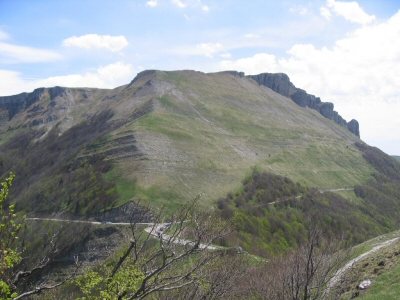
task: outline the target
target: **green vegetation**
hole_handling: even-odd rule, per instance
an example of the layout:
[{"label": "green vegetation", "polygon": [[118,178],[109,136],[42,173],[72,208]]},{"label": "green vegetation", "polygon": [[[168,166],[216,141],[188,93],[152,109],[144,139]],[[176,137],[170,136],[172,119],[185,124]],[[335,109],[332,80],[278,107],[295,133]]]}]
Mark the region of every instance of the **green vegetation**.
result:
[{"label": "green vegetation", "polygon": [[[241,181],[250,171],[252,166],[288,177],[304,186],[322,188],[338,188],[366,184],[370,178],[373,169],[354,145],[359,139],[346,129],[323,117],[298,106],[291,100],[268,92],[253,82],[224,73],[207,74],[190,71],[172,72],[156,72],[139,79],[131,85],[111,90],[90,89],[91,99],[83,97],[89,89],[73,89],[74,105],[69,105],[67,110],[62,109],[65,99],[59,99],[60,105],[49,101],[48,91],[35,105],[40,111],[40,120],[31,111],[31,107],[15,116],[9,123],[13,130],[0,129],[0,177],[4,177],[12,170],[20,175],[15,183],[13,200],[20,210],[48,213],[61,210],[84,215],[121,205],[133,199],[141,199],[146,204],[167,204],[171,208],[176,207],[185,199],[194,197],[198,193],[203,193],[202,207],[210,207],[215,199],[237,189]],[[344,197],[354,200],[354,195],[343,193]],[[90,178],[95,178],[100,184],[95,184]]]},{"label": "green vegetation", "polygon": [[12,182],[15,176],[11,173],[5,182],[1,182],[0,201],[0,299],[13,299],[18,295],[15,290],[13,283],[11,270],[22,260],[20,251],[14,249],[13,244],[17,242],[18,237],[17,236],[23,225],[16,223],[16,214],[14,214],[14,205],[9,206],[8,213],[3,207],[7,199]]},{"label": "green vegetation", "polygon": [[88,215],[112,207],[118,196],[115,184],[104,179],[102,174],[112,169],[112,162],[104,160],[105,156],[101,154],[93,154],[84,158],[75,157],[83,145],[87,145],[110,129],[106,121],[113,115],[108,110],[93,117],[89,120],[73,127],[60,136],[60,131],[56,128],[52,129],[40,142],[33,142],[33,140],[41,136],[44,132],[35,130],[20,133],[2,145],[0,149],[1,155],[0,173],[4,174],[12,170],[20,175],[14,182],[14,190],[10,195],[15,197],[16,209],[20,211],[48,213],[56,211],[68,211],[78,215]]},{"label": "green vegetation", "polygon": [[368,146],[364,144],[356,144],[364,154],[365,159],[377,170],[372,175],[374,176],[369,180],[368,185],[356,186],[355,189],[355,194],[363,200],[365,212],[373,217],[386,227],[393,229],[398,229],[400,222],[398,217],[400,213],[400,163],[394,159],[387,155],[377,148]]},{"label": "green vegetation", "polygon": [[[341,288],[340,299],[397,299],[400,286],[399,282],[400,274],[399,264],[400,260],[400,241],[396,241],[378,250],[373,252],[357,261],[346,273]],[[388,235],[382,236],[355,247],[356,255],[357,256],[368,251],[370,246],[379,246],[387,239],[394,236],[398,237],[398,232]],[[360,290],[356,287],[364,280],[371,280],[372,284],[365,290]]]},{"label": "green vegetation", "polygon": [[[154,298],[184,299],[190,293],[204,299],[208,292],[219,291],[212,296],[238,299],[265,294],[268,285],[244,287],[241,282],[256,282],[258,277],[273,285],[277,274],[267,267],[258,270],[258,264],[267,258],[276,269],[286,261],[292,262],[303,255],[311,236],[310,223],[319,227],[325,239],[315,239],[319,256],[330,242],[342,234],[353,244],[400,227],[400,164],[377,149],[360,144],[360,140],[346,129],[310,110],[299,107],[290,100],[267,91],[253,82],[224,73],[210,74],[188,71],[175,72],[158,72],[136,81],[131,85],[108,91],[93,90],[93,97],[84,98],[80,89],[73,90],[74,104],[65,109],[48,97],[41,99],[40,121],[28,112],[21,112],[0,129],[0,176],[5,179],[11,170],[18,174],[6,205],[15,220],[13,209],[20,215],[27,213],[47,216],[59,212],[76,217],[88,218],[132,200],[154,207],[163,207],[165,212],[174,212],[197,193],[204,193],[198,206],[207,211],[214,207],[218,215],[202,219],[205,230],[190,222],[171,226],[164,230],[178,239],[182,236],[192,241],[208,238],[213,226],[229,221],[235,222],[235,231],[214,236],[223,249],[199,252],[200,248],[178,245],[157,239],[139,229],[128,234],[142,234],[149,242],[143,249],[141,261],[130,241],[120,242],[123,235],[117,230],[78,224],[55,224],[45,221],[35,224],[31,221],[24,222],[22,229],[11,226],[11,232],[19,231],[20,244],[4,254],[17,253],[8,266],[20,267],[20,250],[25,249],[27,256],[21,263],[28,269],[40,260],[42,253],[52,251],[50,244],[56,241],[63,249],[53,257],[65,257],[73,251],[97,246],[96,240],[108,251],[109,243],[121,252],[106,259],[96,257],[97,265],[73,283],[60,290],[64,296],[112,299],[117,294],[122,299],[135,294],[139,299],[147,290],[142,280],[165,261],[191,249],[195,255],[189,255],[187,260],[177,259],[173,269],[164,269],[146,282],[154,286],[173,280],[184,271],[179,284],[188,284],[189,288],[154,293]],[[236,259],[240,248],[252,255],[252,262]],[[129,254],[117,273],[113,268],[125,253]],[[302,287],[307,291],[317,285],[317,281]],[[334,193],[320,190],[351,188]],[[32,280],[19,287],[21,291],[36,281]],[[49,278],[45,272],[37,272],[37,278]],[[3,278],[3,294],[14,292],[8,291]],[[229,292],[222,291],[218,285],[225,288],[229,281]],[[104,235],[113,236],[106,242],[100,239]],[[202,258],[211,263],[203,269]],[[397,268],[386,270],[397,276]],[[194,220],[185,215],[179,221]],[[60,270],[65,270],[61,264],[53,264]],[[294,269],[286,264],[284,270]],[[232,269],[241,271],[232,275]]]},{"label": "green vegetation", "polygon": [[223,245],[230,246],[239,245],[247,251],[266,257],[272,256],[283,253],[298,246],[304,241],[307,234],[309,220],[316,219],[320,228],[324,229],[325,235],[330,236],[335,236],[346,233],[349,242],[355,244],[363,241],[368,238],[382,234],[399,228],[400,202],[400,163],[391,158],[378,149],[362,144],[355,144],[363,152],[366,160],[376,169],[367,185],[356,186],[353,192],[347,191],[341,193],[348,196],[348,200],[337,193],[319,191],[294,182],[288,178],[270,173],[256,171],[243,181],[243,187],[234,194],[229,192],[226,197],[218,199],[217,204],[221,217],[228,219],[232,218],[237,225],[237,231],[219,242]]},{"label": "green vegetation", "polygon": [[323,229],[325,236],[335,237],[345,233],[353,244],[358,243],[369,237],[375,236],[390,229],[369,214],[365,214],[360,206],[351,202],[335,193],[329,192],[321,192],[315,189],[307,188],[284,177],[266,172],[262,173],[255,172],[243,182],[243,189],[235,194],[229,194],[224,198],[220,198],[217,203],[221,217],[228,219],[232,218],[237,226],[236,232],[220,242],[222,245],[229,246],[239,245],[245,250],[265,257],[269,257],[284,253],[291,249],[295,248],[306,240],[310,220],[315,219],[319,227]]},{"label": "green vegetation", "polygon": [[391,156],[398,161],[400,162],[400,156],[393,156],[395,155]]},{"label": "green vegetation", "polygon": [[111,280],[108,279],[112,270],[107,270],[106,266],[98,269],[97,271],[93,270],[89,270],[83,275],[77,278],[75,282],[85,296],[77,299],[86,300],[97,300],[95,299],[113,300],[117,295],[119,299],[129,299],[122,295],[130,294],[138,289],[145,276],[137,268],[137,267],[128,260],[123,267],[121,271],[111,278]]},{"label": "green vegetation", "polygon": [[360,297],[360,299],[370,300],[377,299],[394,300],[398,299],[398,295],[400,294],[400,284],[399,280],[400,276],[400,264],[398,263],[390,270],[385,272],[375,279],[371,287],[364,296]]}]

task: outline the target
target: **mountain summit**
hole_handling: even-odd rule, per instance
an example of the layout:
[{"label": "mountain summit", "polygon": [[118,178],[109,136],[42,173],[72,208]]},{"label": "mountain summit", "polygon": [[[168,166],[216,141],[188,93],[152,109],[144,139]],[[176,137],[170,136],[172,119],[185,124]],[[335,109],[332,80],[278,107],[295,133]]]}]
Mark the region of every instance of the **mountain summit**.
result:
[{"label": "mountain summit", "polygon": [[[87,189],[86,208],[91,197],[97,197],[100,204],[102,197],[111,197],[109,202],[101,207],[91,207],[98,210],[139,199],[157,205],[175,205],[201,192],[203,205],[209,205],[217,198],[236,188],[253,167],[279,174],[308,185],[323,188],[338,188],[365,183],[370,176],[371,167],[354,144],[360,141],[357,121],[345,122],[333,108],[333,103],[325,103],[293,85],[286,74],[264,74],[249,76],[233,71],[206,74],[194,71],[166,71],[148,70],[138,74],[129,84],[113,89],[77,88],[58,87],[37,89],[33,92],[0,98],[1,175],[11,171],[21,175],[15,182],[20,185],[16,199],[22,203],[36,203],[37,199],[52,199],[52,210],[74,210],[80,213],[86,212],[74,198],[76,191],[65,187],[65,192],[59,195],[67,181],[87,180],[76,187],[82,188],[80,195]],[[116,186],[107,190],[97,187],[99,194],[93,193],[94,186],[83,176],[100,176]],[[35,155],[41,155],[41,166],[28,167],[39,163]],[[35,205],[32,210],[45,210],[41,205]],[[88,169],[89,164],[93,166],[92,175]],[[60,188],[54,189],[55,179]]]}]

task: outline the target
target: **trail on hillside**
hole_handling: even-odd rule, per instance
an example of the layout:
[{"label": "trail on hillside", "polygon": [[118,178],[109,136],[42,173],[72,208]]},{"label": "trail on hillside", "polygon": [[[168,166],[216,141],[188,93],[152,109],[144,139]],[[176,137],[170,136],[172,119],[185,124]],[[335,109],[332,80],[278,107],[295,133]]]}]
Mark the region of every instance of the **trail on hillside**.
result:
[{"label": "trail on hillside", "polygon": [[[151,226],[145,229],[145,231],[158,239],[166,240],[170,240],[171,241],[175,244],[183,245],[184,246],[188,245],[193,246],[194,242],[169,235],[170,234],[163,233],[163,231],[173,224],[170,223],[160,223],[153,226]],[[218,248],[215,246],[200,243],[198,247],[201,249],[217,250]]]},{"label": "trail on hillside", "polygon": [[[114,225],[129,225],[132,223],[126,223],[120,222],[116,223],[112,222],[106,222],[78,220],[59,219],[51,218],[26,218],[26,220],[32,220],[49,221],[75,223],[83,223],[97,225],[103,224]],[[154,223],[137,223],[135,224],[142,225],[154,225]]]},{"label": "trail on hillside", "polygon": [[[340,188],[335,188],[319,189],[319,190],[321,193],[329,191],[331,192],[344,191],[350,190],[354,190],[354,187],[342,187]],[[275,201],[264,204],[261,204],[255,207],[262,206],[266,206],[272,204],[283,202],[289,199],[278,199]],[[299,199],[303,196],[302,195],[298,195],[293,198],[295,199]]]},{"label": "trail on hillside", "polygon": [[[149,227],[145,228],[145,231],[153,236],[158,239],[169,240],[174,244],[187,245],[191,245],[195,244],[192,241],[171,236],[168,234],[162,232],[169,227],[172,223],[135,223],[137,225],[149,225]],[[102,225],[100,224],[109,225],[130,225],[134,223],[123,223],[103,222],[94,221],[76,220],[57,219],[51,218],[26,218],[26,220],[52,221],[58,222],[79,223],[83,223],[97,225]],[[216,250],[219,248],[211,245],[203,244],[199,244],[199,248],[202,249]]]},{"label": "trail on hillside", "polygon": [[332,192],[341,191],[354,190],[354,187],[343,187],[339,188],[334,188],[320,189],[318,190],[322,193],[323,192],[329,192],[327,191]]},{"label": "trail on hillside", "polygon": [[375,246],[370,250],[362,254],[346,263],[342,268],[340,268],[327,284],[326,295],[327,295],[332,288],[338,283],[340,279],[346,271],[350,269],[355,264],[362,259],[367,256],[378,251],[379,250],[390,245],[396,241],[400,239],[400,237],[398,237],[382,242]]}]

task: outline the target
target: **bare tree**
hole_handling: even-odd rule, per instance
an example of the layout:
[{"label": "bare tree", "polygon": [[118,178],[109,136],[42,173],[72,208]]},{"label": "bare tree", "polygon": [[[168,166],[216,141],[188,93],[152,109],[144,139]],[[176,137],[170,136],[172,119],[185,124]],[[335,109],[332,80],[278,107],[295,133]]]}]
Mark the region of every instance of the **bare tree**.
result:
[{"label": "bare tree", "polygon": [[[135,217],[130,226],[130,240],[129,245],[119,258],[108,275],[106,281],[100,283],[96,292],[90,295],[94,299],[100,295],[104,296],[106,294],[118,299],[143,299],[151,295],[161,299],[175,298],[196,299],[213,299],[227,295],[234,290],[236,280],[244,276],[249,271],[245,266],[245,258],[239,258],[237,251],[220,249],[212,245],[213,241],[226,235],[231,231],[230,224],[212,212],[198,212],[197,205],[199,197],[183,206],[167,218],[163,210],[152,216],[152,222],[147,229],[143,231],[143,221],[148,221],[150,215],[150,210],[139,208],[131,214]],[[124,283],[125,278],[120,276],[130,267],[136,279],[129,284]],[[235,269],[229,268],[229,262],[236,267]],[[118,280],[118,287],[116,287],[116,280]],[[89,281],[89,285],[93,283]]]},{"label": "bare tree", "polygon": [[43,256],[42,260],[32,268],[27,270],[22,254],[17,245],[18,237],[22,228],[22,224],[25,220],[25,216],[20,220],[14,212],[14,205],[9,205],[8,210],[4,208],[12,182],[15,176],[12,172],[5,182],[0,183],[1,188],[0,193],[0,299],[21,299],[28,296],[36,294],[44,290],[54,289],[75,276],[80,264],[76,256],[75,261],[75,270],[66,278],[54,284],[50,284],[43,279],[38,281],[32,289],[27,289],[18,295],[19,287],[27,278],[32,278],[36,274],[43,270],[56,260],[57,255],[61,252],[55,241],[57,234],[52,235],[49,241],[51,250]]},{"label": "bare tree", "polygon": [[350,251],[345,247],[343,247],[343,239],[326,238],[323,231],[317,228],[314,222],[312,222],[310,228],[307,242],[289,253],[268,263],[265,263],[263,267],[257,270],[253,283],[255,294],[260,295],[262,299],[305,300],[326,299],[332,297],[335,292],[335,285],[332,280],[340,269],[350,257]]}]

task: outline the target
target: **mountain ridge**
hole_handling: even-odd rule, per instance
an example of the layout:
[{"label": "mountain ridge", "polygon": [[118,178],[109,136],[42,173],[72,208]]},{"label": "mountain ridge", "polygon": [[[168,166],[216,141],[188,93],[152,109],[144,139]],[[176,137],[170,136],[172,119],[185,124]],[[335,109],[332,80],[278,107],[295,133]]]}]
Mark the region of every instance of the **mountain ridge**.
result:
[{"label": "mountain ridge", "polygon": [[[115,183],[120,196],[114,204],[118,206],[128,201],[141,199],[147,204],[174,206],[203,192],[202,202],[207,206],[220,196],[236,189],[244,177],[251,172],[253,167],[271,171],[307,185],[323,188],[337,188],[366,183],[372,170],[354,144],[360,139],[344,127],[323,116],[315,110],[302,108],[292,100],[245,76],[240,77],[230,72],[208,73],[187,70],[181,71],[163,71],[149,70],[138,74],[129,84],[113,89],[73,88],[48,88],[32,102],[17,106],[18,112],[9,119],[9,106],[1,106],[0,133],[1,140],[0,158],[3,162],[0,172],[2,176],[9,171],[26,174],[26,166],[38,159],[27,157],[36,151],[46,153],[52,157],[47,163],[50,171],[58,164],[58,182],[66,182],[84,175],[88,164],[93,164],[95,169],[103,170],[104,179]],[[41,190],[47,189],[50,196],[59,192],[52,190],[56,176],[47,175],[40,179],[47,183],[42,183],[32,169],[28,175],[30,187],[21,185],[21,195],[16,197],[16,201],[22,201],[23,195],[29,198],[42,199]],[[74,199],[69,200],[68,186],[64,196],[54,199],[61,207],[84,212],[81,208],[73,207]],[[24,139],[28,139],[23,149],[10,151]],[[27,191],[37,185],[37,194]],[[103,164],[113,165],[104,169]],[[88,181],[87,188],[92,188]]]},{"label": "mountain ridge", "polygon": [[[297,104],[302,107],[307,107],[315,110],[321,113],[325,117],[332,120],[338,124],[347,128],[358,137],[360,137],[359,124],[357,120],[353,119],[349,122],[343,119],[334,108],[334,104],[330,102],[322,102],[320,98],[307,93],[306,91],[296,87],[290,80],[289,76],[283,73],[263,73],[256,75],[249,75],[245,76],[244,72],[232,71],[222,71],[241,78],[246,77],[255,80],[258,84],[266,86],[279,94],[291,99]],[[39,88],[30,93],[23,93],[16,95],[0,97],[0,109],[7,110],[9,120],[20,111],[29,107],[40,99],[47,90],[51,101],[62,93],[68,92],[68,89],[57,86],[53,88]],[[156,74],[160,70],[146,70],[141,72],[127,85],[127,89],[140,79],[144,77]],[[89,96],[86,92],[83,97],[88,98]],[[37,123],[32,125],[38,125]]]},{"label": "mountain ridge", "polygon": [[353,119],[349,122],[345,120],[339,115],[337,111],[334,111],[334,104],[330,102],[322,102],[320,98],[310,94],[303,90],[294,86],[287,75],[283,73],[262,73],[258,75],[251,75],[247,76],[260,84],[268,87],[280,94],[291,99],[300,106],[305,108],[308,107],[319,112],[325,117],[332,120],[336,123],[347,128],[358,137],[360,137],[359,124],[357,120]]}]

